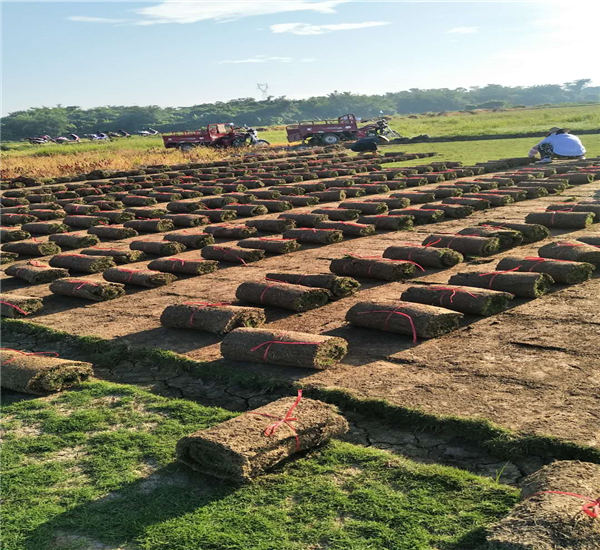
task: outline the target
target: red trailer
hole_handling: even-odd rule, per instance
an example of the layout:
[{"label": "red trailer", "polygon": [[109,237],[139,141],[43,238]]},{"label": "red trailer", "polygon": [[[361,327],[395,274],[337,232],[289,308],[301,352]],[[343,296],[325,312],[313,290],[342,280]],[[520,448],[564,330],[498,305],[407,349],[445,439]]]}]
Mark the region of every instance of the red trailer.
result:
[{"label": "red trailer", "polygon": [[232,124],[215,123],[207,125],[206,129],[188,132],[180,132],[163,135],[163,141],[166,148],[178,148],[184,151],[188,151],[197,146],[226,147],[239,147],[247,145],[262,146],[270,145],[267,141],[258,139],[256,130],[252,128],[235,128]]}]

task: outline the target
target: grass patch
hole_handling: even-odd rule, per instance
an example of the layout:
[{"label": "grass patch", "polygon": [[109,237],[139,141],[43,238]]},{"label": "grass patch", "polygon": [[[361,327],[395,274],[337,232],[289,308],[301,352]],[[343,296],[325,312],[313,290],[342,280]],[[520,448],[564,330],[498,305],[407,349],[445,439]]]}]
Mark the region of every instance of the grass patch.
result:
[{"label": "grass patch", "polygon": [[192,473],[173,461],[175,441],[183,435],[234,416],[229,412],[181,400],[162,398],[130,386],[92,382],[73,392],[15,403],[4,408],[6,439],[3,464],[4,473],[3,540],[5,550],[26,550],[90,548],[97,542],[119,546],[130,544],[146,550],[297,549],[315,548],[346,549],[388,548],[403,549],[454,549],[470,547],[481,540],[482,527],[506,514],[516,501],[516,490],[453,468],[419,465],[384,452],[337,441],[249,485],[237,487]]}]

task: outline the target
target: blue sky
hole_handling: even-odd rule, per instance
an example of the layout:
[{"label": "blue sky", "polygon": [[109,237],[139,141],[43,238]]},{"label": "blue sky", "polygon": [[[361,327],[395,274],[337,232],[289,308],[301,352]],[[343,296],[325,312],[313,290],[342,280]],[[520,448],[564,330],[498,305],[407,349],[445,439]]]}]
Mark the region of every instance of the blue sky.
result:
[{"label": "blue sky", "polygon": [[77,105],[84,107],[103,105],[144,105],[179,106],[244,97],[262,97],[255,84],[268,82],[271,95],[297,98],[323,94],[335,90],[362,93],[379,93],[414,88],[467,87],[489,83],[516,85],[558,83],[585,77],[600,85],[597,30],[600,14],[599,0],[504,2],[301,0],[175,0],[140,2],[40,2],[2,1],[2,114],[34,106]]}]

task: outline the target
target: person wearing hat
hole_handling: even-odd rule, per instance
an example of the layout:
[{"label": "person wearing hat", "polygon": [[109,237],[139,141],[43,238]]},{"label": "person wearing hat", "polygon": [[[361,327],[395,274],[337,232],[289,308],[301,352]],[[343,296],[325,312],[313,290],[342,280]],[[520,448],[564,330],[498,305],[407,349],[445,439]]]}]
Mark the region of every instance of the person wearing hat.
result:
[{"label": "person wearing hat", "polygon": [[529,150],[529,157],[535,157],[537,153],[541,154],[539,163],[548,163],[552,161],[552,158],[563,159],[583,159],[586,151],[581,141],[577,136],[571,135],[567,129],[556,127],[552,127],[546,137],[536,145]]}]

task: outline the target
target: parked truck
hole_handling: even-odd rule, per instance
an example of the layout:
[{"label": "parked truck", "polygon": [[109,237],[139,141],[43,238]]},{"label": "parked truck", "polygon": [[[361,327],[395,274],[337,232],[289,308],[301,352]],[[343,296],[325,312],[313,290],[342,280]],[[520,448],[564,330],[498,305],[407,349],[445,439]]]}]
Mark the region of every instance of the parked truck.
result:
[{"label": "parked truck", "polygon": [[231,147],[254,146],[264,147],[270,144],[265,140],[259,139],[256,129],[244,127],[242,128],[237,128],[230,124],[215,123],[196,131],[180,132],[163,135],[163,142],[166,148],[178,148],[183,151],[188,151],[197,146],[222,147]]}]

